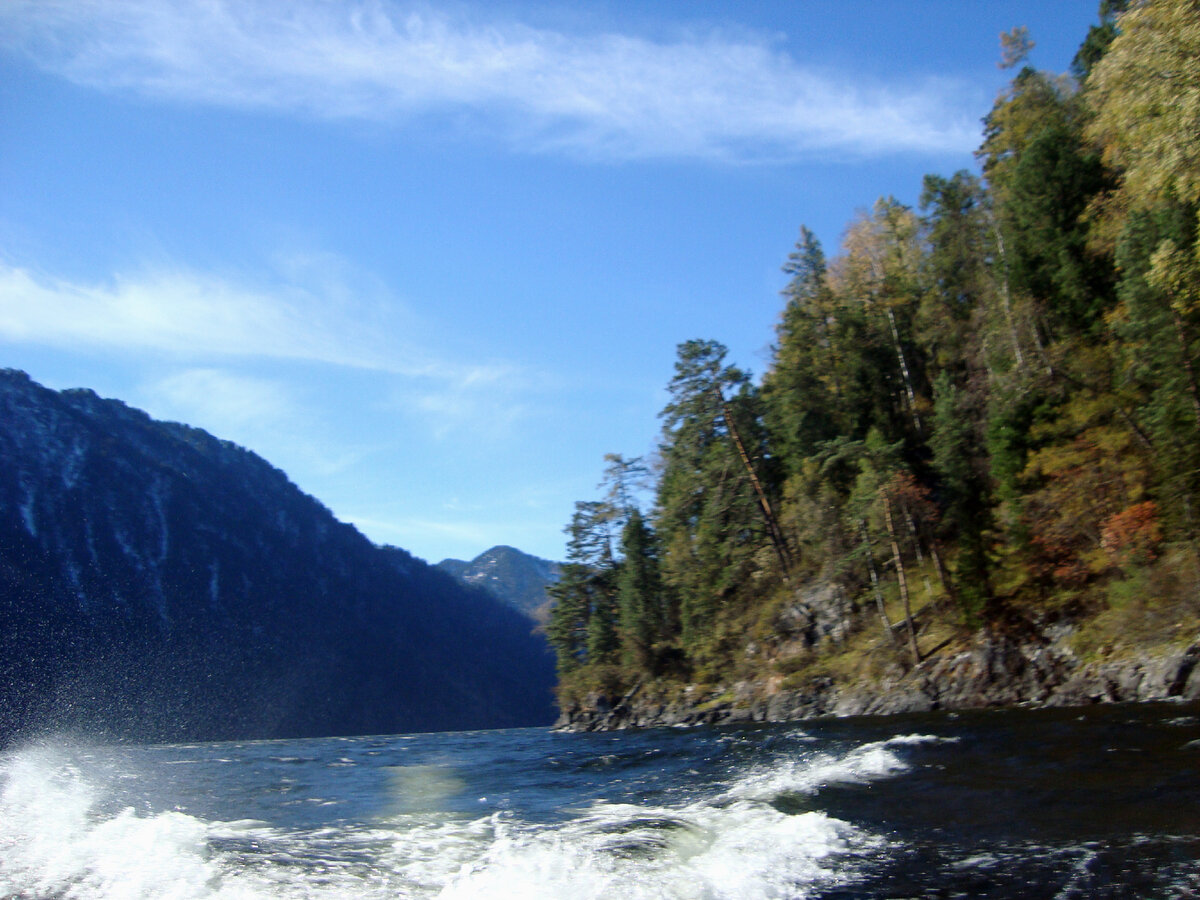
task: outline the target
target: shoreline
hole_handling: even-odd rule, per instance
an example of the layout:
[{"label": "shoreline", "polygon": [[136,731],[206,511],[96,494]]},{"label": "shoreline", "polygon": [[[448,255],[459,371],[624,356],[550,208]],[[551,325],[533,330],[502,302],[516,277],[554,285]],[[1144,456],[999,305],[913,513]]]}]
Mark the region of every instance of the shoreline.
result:
[{"label": "shoreline", "polygon": [[1071,652],[1064,640],[1018,640],[982,631],[974,636],[968,646],[958,652],[931,656],[909,669],[892,671],[874,683],[840,684],[828,676],[815,677],[802,687],[785,689],[778,678],[746,680],[707,688],[689,685],[665,695],[656,686],[639,683],[619,697],[596,692],[562,709],[553,730],[576,732],[603,731],[685,725],[796,721],[817,718],[1012,707],[1071,707],[1113,703],[1200,700],[1200,634],[1185,649],[1131,654],[1120,658],[1084,661]]}]

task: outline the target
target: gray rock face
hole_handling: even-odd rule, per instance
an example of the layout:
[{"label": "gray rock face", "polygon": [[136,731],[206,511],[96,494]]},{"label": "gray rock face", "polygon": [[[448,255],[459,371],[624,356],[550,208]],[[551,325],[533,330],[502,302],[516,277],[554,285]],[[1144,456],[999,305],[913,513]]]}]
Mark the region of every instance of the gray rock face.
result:
[{"label": "gray rock face", "polygon": [[1200,677],[1197,673],[1197,662],[1200,658],[1200,642],[1196,642],[1182,652],[1155,658],[1103,663],[1078,667],[1050,696],[1051,705],[1072,705],[1133,700],[1156,700],[1174,698],[1189,700],[1200,699]]},{"label": "gray rock face", "polygon": [[982,632],[969,650],[951,656],[931,658],[910,670],[871,686],[840,688],[827,678],[815,680],[803,690],[773,691],[764,683],[743,683],[700,696],[685,694],[685,701],[665,705],[651,696],[630,695],[615,704],[608,698],[594,696],[561,714],[556,727],[578,731],[663,725],[797,720],[821,716],[885,715],[918,712],[1021,705],[1076,706],[1103,703],[1200,699],[1200,638],[1181,653],[1084,665],[1060,641],[1017,640]]},{"label": "gray rock face", "polygon": [[833,582],[820,582],[805,589],[798,600],[785,608],[775,622],[776,631],[784,639],[799,640],[808,648],[827,640],[842,641],[845,637],[846,624],[850,619],[850,602],[841,588]]}]

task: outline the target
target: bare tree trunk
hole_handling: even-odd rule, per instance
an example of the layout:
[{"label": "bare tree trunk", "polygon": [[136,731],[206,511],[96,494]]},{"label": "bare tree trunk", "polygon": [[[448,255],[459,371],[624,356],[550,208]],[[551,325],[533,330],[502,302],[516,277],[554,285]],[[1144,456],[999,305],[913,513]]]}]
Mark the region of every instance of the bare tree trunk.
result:
[{"label": "bare tree trunk", "polygon": [[1034,341],[1036,349],[1048,376],[1055,377],[1056,372],[1046,352],[1044,343],[1041,336],[1036,310],[1030,314],[1030,328]]},{"label": "bare tree trunk", "polygon": [[994,217],[990,217],[993,232],[997,242],[1001,263],[1002,279],[1000,284],[1002,300],[1015,360],[1018,370],[1024,369],[1024,358],[1022,353],[1011,302],[1007,260],[1002,233]]},{"label": "bare tree trunk", "polygon": [[931,555],[941,585],[946,595],[950,600],[952,604],[956,603],[956,593],[937,547],[936,542],[931,541],[929,545]]},{"label": "bare tree trunk", "polygon": [[939,605],[928,574],[925,568],[925,559],[918,530],[913,516],[907,504],[901,501],[901,507],[908,528],[919,567],[922,572],[922,577],[926,592],[928,603],[935,608]]},{"label": "bare tree trunk", "polygon": [[904,382],[908,405],[917,433],[924,433],[916,405],[915,395],[909,370],[900,337],[893,310],[884,303],[885,310],[893,340],[894,347]]},{"label": "bare tree trunk", "polygon": [[[940,553],[936,540],[928,538],[926,545],[943,591],[953,605],[956,595]],[[916,521],[907,505],[902,501],[902,507],[912,535],[919,565],[924,566],[924,559],[921,546],[921,533],[922,529],[918,528]],[[943,606],[933,593],[927,576],[924,576],[931,603],[940,610]]]},{"label": "bare tree trunk", "polygon": [[892,506],[888,492],[883,489],[882,494],[884,502],[885,525],[888,533],[899,584],[900,593],[904,609],[910,648],[915,663],[920,663],[921,659],[916,637],[905,570],[893,523]]},{"label": "bare tree trunk", "polygon": [[872,552],[866,520],[860,520],[861,532],[868,565],[869,572],[878,611],[886,634],[891,642],[895,643],[895,635],[887,613]]},{"label": "bare tree trunk", "polygon": [[744,467],[755,491],[758,504],[781,566],[783,578],[786,583],[790,578],[791,560],[782,531],[769,500],[757,476],[728,406],[719,388],[714,385],[713,389],[729,432],[735,444]]}]

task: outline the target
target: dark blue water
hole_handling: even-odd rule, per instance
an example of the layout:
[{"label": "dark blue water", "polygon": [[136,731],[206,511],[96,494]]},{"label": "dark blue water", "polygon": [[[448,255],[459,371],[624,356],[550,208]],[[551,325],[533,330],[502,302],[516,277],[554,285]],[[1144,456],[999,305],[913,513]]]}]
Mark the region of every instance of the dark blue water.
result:
[{"label": "dark blue water", "polygon": [[78,738],[50,737],[0,756],[0,898],[191,898],[476,897],[599,898],[1200,897],[1200,708],[1166,705],[1045,711],[1025,710],[841,720],[731,729],[680,729],[577,735],[534,730],[144,747],[100,747]]}]

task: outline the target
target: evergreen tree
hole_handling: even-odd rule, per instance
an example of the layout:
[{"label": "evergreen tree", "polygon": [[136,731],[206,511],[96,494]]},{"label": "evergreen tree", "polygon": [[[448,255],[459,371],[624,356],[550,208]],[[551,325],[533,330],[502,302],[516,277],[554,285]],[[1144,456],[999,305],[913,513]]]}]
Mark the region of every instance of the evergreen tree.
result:
[{"label": "evergreen tree", "polygon": [[[1100,602],[1117,580],[1153,571],[1157,557],[1191,548],[1200,567],[1200,153],[1200,0],[1103,0],[1100,18],[1074,60],[1075,80],[1022,67],[985,119],[981,179],[966,172],[924,179],[920,215],[888,197],[850,223],[837,256],[829,259],[806,227],[783,267],[789,277],[770,365],[759,390],[713,340],[681,343],[661,423],[652,524],[638,510],[631,487],[644,472],[638,459],[607,456],[603,502],[577,506],[570,554],[549,631],[564,672],[621,662],[623,680],[667,675],[713,681],[741,674],[753,656],[790,639],[772,631],[815,580],[836,583],[851,598],[845,632],[880,621],[891,643],[914,664],[923,657],[919,587],[945,628],[949,608],[968,626],[1072,612]],[[1005,66],[1022,66],[1032,42],[1024,28],[1004,35]]]},{"label": "evergreen tree", "polygon": [[550,617],[546,627],[547,640],[556,654],[557,668],[560,680],[576,671],[588,661],[587,650],[588,625],[590,616],[589,590],[593,574],[588,567],[577,563],[566,563],[561,568],[559,580],[545,589],[552,602]]},{"label": "evergreen tree", "polygon": [[1098,155],[1085,147],[1077,121],[1058,121],[1044,127],[1022,150],[1004,187],[1007,199],[1002,222],[1008,234],[1009,267],[1013,290],[1032,297],[1042,311],[1049,339],[1091,334],[1103,326],[1101,315],[1111,303],[1113,276],[1111,262],[1088,249],[1087,226],[1082,216],[1094,198],[1110,185]]},{"label": "evergreen tree", "polygon": [[565,530],[569,537],[567,559],[558,582],[546,589],[554,604],[547,630],[548,639],[556,652],[560,674],[569,674],[583,665],[614,661],[619,647],[616,590],[616,566],[608,527],[612,517],[612,509],[607,503],[593,502],[576,502],[572,520]]},{"label": "evergreen tree", "polygon": [[858,337],[860,346],[851,358],[858,371],[856,381],[865,388],[865,403],[852,436],[860,439],[873,427],[893,439],[905,438],[910,455],[918,453],[926,431],[922,419],[927,415],[929,402],[924,360],[914,341],[913,326],[920,298],[920,275],[923,253],[918,219],[910,209],[889,197],[878,200],[870,214],[861,214],[848,228],[843,242],[843,253],[834,266],[834,290],[860,311],[863,327]]},{"label": "evergreen tree", "polygon": [[972,408],[969,395],[955,385],[948,372],[942,372],[935,386],[935,402],[930,447],[933,455],[932,464],[939,477],[944,509],[942,520],[946,535],[952,539],[956,548],[953,566],[953,594],[968,618],[974,620],[992,611],[991,563],[990,552],[992,517],[986,450],[979,428],[979,411]]},{"label": "evergreen tree", "polygon": [[639,510],[633,507],[623,530],[621,543],[623,558],[617,581],[623,649],[626,663],[643,672],[658,673],[673,635],[672,615],[661,580],[655,537]]},{"label": "evergreen tree", "polygon": [[821,445],[845,429],[846,386],[841,383],[844,375],[839,357],[841,348],[840,318],[828,283],[825,257],[818,239],[806,228],[802,228],[799,240],[783,270],[792,277],[784,293],[787,302],[777,329],[777,341],[770,370],[764,380],[763,393],[774,447],[790,467],[796,468]]},{"label": "evergreen tree", "polygon": [[1116,21],[1119,14],[1125,11],[1129,4],[1128,0],[1101,0],[1099,8],[1100,23],[1090,27],[1086,37],[1073,59],[1071,66],[1072,74],[1081,82],[1086,81],[1092,70],[1107,51],[1117,33]]},{"label": "evergreen tree", "polygon": [[739,456],[734,433],[760,457],[763,433],[757,410],[757,397],[746,374],[724,364],[726,348],[713,341],[691,341],[679,346],[675,375],[668,388],[671,398],[663,413],[663,436],[659,447],[662,460],[655,519],[663,553],[662,568],[664,584],[678,596],[683,651],[703,663],[716,662],[720,632],[718,619],[729,607],[756,567],[756,553],[771,545],[766,518],[748,461]]},{"label": "evergreen tree", "polygon": [[923,258],[922,293],[915,324],[918,341],[928,365],[931,380],[946,371],[960,389],[972,382],[979,383],[979,338],[985,323],[986,306],[994,290],[989,219],[990,215],[983,185],[977,177],[963,170],[949,178],[929,174],[924,179],[920,205],[925,214],[922,224],[927,250]]}]

